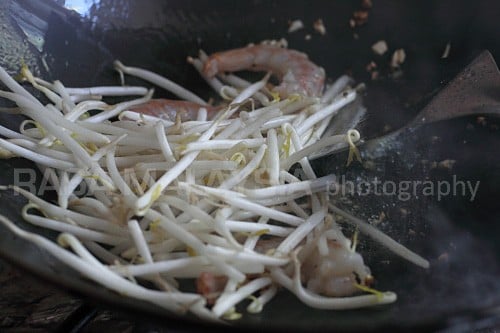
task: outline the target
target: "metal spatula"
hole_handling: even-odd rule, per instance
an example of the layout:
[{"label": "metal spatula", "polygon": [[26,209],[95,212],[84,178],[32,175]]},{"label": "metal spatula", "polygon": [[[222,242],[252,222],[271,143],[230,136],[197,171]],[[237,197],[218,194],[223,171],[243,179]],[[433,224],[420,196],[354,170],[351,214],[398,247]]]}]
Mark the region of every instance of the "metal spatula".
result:
[{"label": "metal spatula", "polygon": [[[387,150],[398,146],[398,138],[404,133],[411,132],[423,125],[443,120],[447,120],[468,115],[493,115],[500,116],[500,72],[490,52],[485,50],[478,56],[427,104],[412,121],[403,127],[386,135],[360,143],[359,147],[362,157],[372,159],[382,156]],[[327,150],[310,157],[310,159],[315,159],[323,156],[335,154],[347,148]]]}]

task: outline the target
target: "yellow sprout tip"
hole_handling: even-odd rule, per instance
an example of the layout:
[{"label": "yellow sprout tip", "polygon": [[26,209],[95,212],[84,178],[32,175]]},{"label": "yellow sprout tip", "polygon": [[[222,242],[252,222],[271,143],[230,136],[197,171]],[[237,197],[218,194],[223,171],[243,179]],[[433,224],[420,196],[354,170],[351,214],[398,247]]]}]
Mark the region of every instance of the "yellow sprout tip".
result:
[{"label": "yellow sprout tip", "polygon": [[266,228],[267,229],[262,229],[257,231],[252,235],[256,236],[261,236],[269,233],[270,231],[270,230]]},{"label": "yellow sprout tip", "polygon": [[274,103],[275,102],[279,102],[280,100],[280,96],[278,92],[272,92],[271,90],[270,94],[273,99],[272,103],[273,102]]},{"label": "yellow sprout tip", "polygon": [[384,295],[383,292],[377,290],[361,284],[355,283],[354,282],[354,286],[359,289],[365,292],[373,294],[377,297],[378,301],[379,300],[383,299]]},{"label": "yellow sprout tip", "polygon": [[193,257],[197,256],[197,255],[196,251],[192,248],[188,246],[187,248],[187,252],[190,257]]}]

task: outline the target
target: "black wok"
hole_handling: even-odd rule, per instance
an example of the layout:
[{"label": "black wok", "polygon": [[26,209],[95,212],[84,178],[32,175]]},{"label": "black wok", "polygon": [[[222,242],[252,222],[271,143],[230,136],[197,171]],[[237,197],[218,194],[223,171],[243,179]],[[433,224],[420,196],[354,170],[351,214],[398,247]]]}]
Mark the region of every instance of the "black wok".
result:
[{"label": "black wok", "polygon": [[[151,69],[207,97],[212,93],[186,61],[187,55],[196,55],[199,47],[209,52],[242,46],[250,42],[286,37],[291,47],[308,53],[311,59],[325,68],[328,77],[335,78],[346,72],[368,86],[364,101],[369,113],[359,127],[366,138],[374,137],[402,126],[413,117],[429,98],[482,50],[487,49],[500,60],[500,32],[497,16],[500,6],[496,1],[402,1],[375,0],[366,24],[353,28],[348,25],[353,12],[360,8],[360,1],[220,1],[108,0],[94,1],[86,16],[61,6],[64,1],[2,1],[2,12],[4,23],[0,64],[14,74],[18,70],[21,57],[40,75],[48,79],[61,79],[67,86],[117,84],[118,78],[111,64],[116,58],[127,64]],[[394,197],[354,196],[354,204],[345,208],[366,219],[378,216],[383,211],[386,217],[378,226],[393,237],[430,260],[432,268],[424,270],[400,260],[364,237],[360,248],[377,279],[376,288],[395,290],[399,297],[395,304],[367,309],[335,312],[309,309],[287,292],[282,293],[259,315],[248,315],[231,324],[238,328],[259,329],[307,330],[318,329],[357,331],[420,328],[434,329],[464,325],[486,318],[498,316],[500,304],[500,262],[499,229],[500,169],[498,121],[489,118],[478,122],[475,116],[424,126],[405,142],[404,149],[387,152],[386,156],[371,162],[370,166],[357,164],[345,170],[345,155],[316,160],[314,165],[319,174],[337,172],[351,179],[430,180],[436,181],[458,179],[481,182],[475,201],[463,196],[415,197],[403,202]],[[203,324],[194,318],[178,317],[148,304],[125,298],[98,286],[63,266],[47,254],[0,227],[0,255],[33,273],[94,302],[102,301],[125,310],[140,318],[161,322],[195,328]],[[24,228],[55,238],[53,234],[24,223],[19,212],[25,200],[9,192],[1,192],[0,211]],[[0,160],[1,184],[13,184],[16,169],[34,167],[23,159]],[[407,56],[401,76],[395,75],[387,65],[393,50],[403,47]],[[379,57],[371,51],[371,45],[382,38],[389,44],[389,53]],[[372,81],[365,67],[372,60],[379,64],[381,78]],[[306,28],[288,35],[288,21],[301,18]],[[323,37],[312,29],[312,23],[319,18],[323,19],[327,32]],[[432,168],[432,161],[457,160],[452,169]],[[0,115],[1,124],[15,127],[19,121],[15,116]],[[20,57],[8,56],[13,43],[17,43]],[[447,43],[451,46],[449,57],[440,58]],[[169,96],[157,90],[157,96]]]}]

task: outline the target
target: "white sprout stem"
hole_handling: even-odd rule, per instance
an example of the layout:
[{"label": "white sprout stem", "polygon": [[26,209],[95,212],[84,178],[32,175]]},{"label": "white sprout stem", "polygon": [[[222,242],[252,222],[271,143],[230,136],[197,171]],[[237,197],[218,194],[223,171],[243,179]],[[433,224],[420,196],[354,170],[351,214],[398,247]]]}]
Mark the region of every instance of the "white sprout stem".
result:
[{"label": "white sprout stem", "polygon": [[175,162],[176,160],[173,153],[169,143],[165,132],[165,128],[163,123],[159,122],[155,125],[155,132],[162,152],[167,162]]},{"label": "white sprout stem", "polygon": [[171,196],[164,196],[163,201],[173,207],[177,208],[186,213],[190,215],[190,216],[210,225],[214,225],[215,221],[213,217],[203,210],[177,197]]},{"label": "white sprout stem", "polygon": [[[156,274],[160,273],[164,276],[179,278],[196,278],[203,272],[211,272],[211,273],[223,275],[226,271],[217,267],[211,263],[210,258],[205,256],[197,256],[191,257],[170,258],[152,263],[127,265],[120,264],[109,268],[120,275],[127,276],[140,276]],[[231,265],[243,274],[260,274],[264,272],[264,266],[253,262],[232,262]]]},{"label": "white sprout stem", "polygon": [[[219,74],[218,76],[224,81],[229,84],[237,88],[242,89],[246,88],[251,85],[251,83],[233,74]],[[264,94],[260,92],[255,92],[254,96],[260,103],[264,105],[268,105],[270,102],[267,96]]]},{"label": "white sprout stem", "polygon": [[137,221],[138,220],[130,220],[128,223],[128,228],[136,247],[138,252],[142,258],[146,263],[152,263],[153,261],[150,250],[149,251],[148,245],[145,239],[142,231]]},{"label": "white sprout stem", "polygon": [[203,73],[203,62],[199,59],[188,57],[188,62],[192,64],[201,76],[215,92],[219,94],[222,89],[223,85],[216,77],[211,78],[207,76]]},{"label": "white sprout stem", "polygon": [[[238,172],[237,172],[230,177],[225,180],[219,187],[221,189],[230,189],[237,185],[247,178],[257,168],[261,162],[264,156],[267,146],[263,144],[257,151],[255,155],[249,163],[243,168]],[[186,220],[189,216],[188,214],[184,214],[178,217],[178,221],[181,223],[186,222]],[[210,206],[207,201],[203,201],[198,205],[204,209]]]},{"label": "white sprout stem", "polygon": [[240,262],[250,264],[262,264],[268,266],[282,266],[287,264],[291,261],[287,258],[273,257],[258,253],[248,249],[230,249],[218,246],[210,245],[206,245],[207,254],[229,261],[236,262]]},{"label": "white sprout stem", "polygon": [[112,245],[116,245],[124,242],[127,239],[122,237],[106,234],[101,232],[85,229],[78,226],[73,225],[64,223],[56,220],[38,216],[28,213],[28,209],[34,208],[39,209],[39,207],[32,204],[29,204],[23,207],[22,213],[22,217],[28,222],[34,225],[57,231],[62,232],[67,232],[87,240],[91,240],[96,241],[100,243]]},{"label": "white sprout stem", "polygon": [[233,99],[232,104],[237,104],[242,102],[254,95],[256,93],[263,88],[264,88],[270,76],[268,73],[263,79],[257,82],[252,84],[239,93],[240,94]]},{"label": "white sprout stem", "polygon": [[264,106],[248,112],[246,112],[246,121],[254,121],[267,114],[271,111],[276,109],[280,110],[284,110],[287,106],[299,103],[299,101],[295,101],[291,102],[291,101],[287,99],[282,101],[278,102],[271,103],[270,105]]},{"label": "white sprout stem", "polygon": [[293,232],[284,239],[276,249],[276,253],[281,254],[279,255],[287,254],[295,248],[315,227],[324,220],[326,213],[324,210],[313,214],[302,224],[297,227]]},{"label": "white sprout stem", "polygon": [[144,114],[142,113],[131,111],[124,111],[120,113],[118,117],[121,121],[126,120],[130,120],[138,122],[153,123],[161,122],[165,127],[169,127],[175,124],[173,122],[169,120],[168,120],[153,116]]},{"label": "white sprout stem", "polygon": [[294,229],[288,227],[284,227],[272,225],[264,225],[256,223],[243,221],[228,220],[224,222],[231,231],[236,232],[247,232],[259,234],[262,233],[266,235],[272,235],[277,236],[284,237],[291,233]]},{"label": "white sprout stem", "polygon": [[81,117],[82,115],[91,110],[105,110],[108,106],[109,105],[101,101],[85,100],[78,104],[69,112],[64,117],[70,121],[75,121]]},{"label": "white sprout stem", "polygon": [[145,194],[138,198],[135,204],[135,210],[137,215],[142,216],[146,213],[147,209],[159,198],[163,190],[183,172],[196,158],[199,153],[198,151],[194,151],[183,156],[174,167],[169,170],[158,180],[156,182]]},{"label": "white sprout stem", "polygon": [[23,66],[21,73],[22,77],[32,84],[32,86],[43,93],[49,100],[60,108],[62,112],[67,111],[64,103],[63,98],[53,91],[51,90],[56,90],[55,84],[41,85],[37,83],[35,78],[28,68]]},{"label": "white sprout stem", "polygon": [[421,267],[426,268],[431,267],[428,261],[397,242],[382,232],[366,222],[340,209],[332,204],[329,204],[329,208],[334,212],[344,217],[348,223],[352,224],[358,227],[360,232],[364,233],[373,239],[386,247],[394,253],[411,262]]},{"label": "white sprout stem", "polygon": [[232,161],[221,161],[203,160],[199,160],[192,163],[192,169],[196,171],[218,170],[236,170],[238,166],[236,162]]},{"label": "white sprout stem", "polygon": [[64,209],[60,207],[45,201],[34,194],[16,186],[10,186],[13,190],[21,194],[26,198],[33,203],[49,216],[63,220],[71,220],[86,228],[91,228],[97,230],[104,231],[111,234],[125,236],[126,232],[118,226],[111,223],[106,220],[78,213],[68,209]]},{"label": "white sprout stem", "polygon": [[331,86],[326,89],[322,97],[321,98],[321,102],[324,103],[328,103],[331,101],[346,88],[349,84],[352,84],[354,80],[350,77],[346,75],[343,75],[334,82]]},{"label": "white sprout stem", "polygon": [[214,227],[215,231],[226,239],[230,245],[232,247],[236,249],[242,249],[242,245],[236,240],[231,231],[226,223],[227,220],[232,213],[233,212],[232,208],[226,207],[228,208],[222,208],[217,211],[214,220]]},{"label": "white sprout stem", "polygon": [[73,192],[79,185],[82,182],[83,178],[80,174],[74,174],[70,181],[68,178],[69,177],[67,172],[63,172],[64,186],[61,180],[61,187],[57,190],[58,196],[58,203],[60,207],[66,209],[68,206],[68,202],[70,197],[74,196]]},{"label": "white sprout stem", "polygon": [[291,208],[292,212],[294,212],[296,215],[301,217],[305,219],[309,216],[308,215],[304,209],[293,200],[286,202],[287,206]]},{"label": "white sprout stem", "polygon": [[164,216],[166,216],[167,219],[172,220],[176,220],[176,218],[172,211],[171,207],[167,204],[162,202],[157,202],[158,205],[160,210]]},{"label": "white sprout stem", "polygon": [[188,186],[199,191],[200,194],[208,196],[212,196],[229,204],[240,209],[257,213],[255,214],[266,216],[289,225],[296,226],[303,223],[304,219],[298,217],[290,214],[284,213],[272,208],[266,207],[241,197],[237,192],[227,192],[229,196],[220,190],[197,185],[193,185],[185,184]]},{"label": "white sprout stem", "polygon": [[62,100],[62,102],[61,109],[67,113],[75,107],[75,105],[63,84],[58,80],[56,80],[53,86],[55,91],[61,96]]},{"label": "white sprout stem", "polygon": [[297,133],[300,135],[304,134],[305,132],[316,124],[324,119],[329,116],[338,112],[341,108],[355,100],[356,96],[356,90],[351,90],[343,95],[339,98],[333,101],[333,102],[322,109],[316,112],[305,120],[297,129]]},{"label": "white sprout stem", "polygon": [[118,115],[122,112],[134,106],[142,104],[148,102],[152,98],[154,90],[150,90],[144,97],[130,101],[128,101],[117,104],[112,108],[85,119],[85,122],[101,122],[108,119],[112,118]]},{"label": "white sprout stem", "polygon": [[[295,151],[299,151],[304,148],[300,139],[294,127],[289,124],[284,125],[285,132],[289,132],[291,136],[291,140]],[[299,162],[306,176],[310,179],[315,179],[316,176],[307,158],[303,157]],[[288,163],[283,163],[281,167],[287,171],[292,165]]]},{"label": "white sprout stem", "polygon": [[328,175],[317,179],[295,182],[287,184],[272,186],[256,189],[243,189],[240,191],[247,196],[254,199],[259,199],[281,197],[285,197],[297,194],[303,195],[327,191],[335,181],[336,177],[335,175]]},{"label": "white sprout stem", "polygon": [[0,138],[0,147],[18,156],[26,158],[36,163],[49,167],[62,170],[70,170],[75,168],[75,164],[67,161],[54,158],[41,154],[35,152]]},{"label": "white sprout stem", "polygon": [[[80,126],[71,121],[64,117],[55,117],[55,124],[71,132],[73,136],[83,142],[90,142],[98,144],[106,144],[110,142],[109,138],[102,134],[88,129]],[[56,107],[49,105],[46,107],[50,110]]]},{"label": "white sprout stem", "polygon": [[205,122],[207,119],[208,114],[207,113],[207,109],[202,107],[198,111],[196,120],[198,121]]},{"label": "white sprout stem", "polygon": [[104,248],[104,247],[93,241],[84,241],[85,246],[98,258],[103,262],[107,263],[108,264],[114,264],[118,263],[123,264],[126,262],[123,259],[113,254]]},{"label": "white sprout stem", "polygon": [[311,131],[311,134],[305,145],[306,146],[310,145],[318,141],[329,126],[331,123],[333,117],[334,119],[334,115],[331,115],[327,117],[314,129],[316,130]]},{"label": "white sprout stem", "polygon": [[252,83],[239,77],[233,74],[219,74],[218,76],[225,82],[235,87],[240,89],[248,87],[248,86]]},{"label": "white sprout stem", "polygon": [[[341,135],[337,135],[325,137],[321,139],[315,143],[308,146],[295,152],[282,162],[282,168],[287,170],[294,164],[316,152],[323,148],[336,144],[344,144],[347,148],[348,144],[345,133]],[[360,140],[360,136],[358,130],[352,130],[359,134],[356,136],[357,140],[353,140],[354,143]]]},{"label": "white sprout stem", "polygon": [[280,168],[278,143],[277,134],[275,129],[270,129],[267,134],[267,144],[268,146],[267,161],[269,180],[270,185],[275,185],[279,184],[279,166]]},{"label": "white sprout stem", "polygon": [[266,276],[261,278],[255,279],[241,287],[235,292],[228,296],[224,298],[222,302],[217,301],[212,310],[217,317],[221,316],[236,304],[250,295],[259,290],[271,284],[272,280]]},{"label": "white sprout stem", "polygon": [[138,95],[143,96],[148,93],[148,89],[144,87],[138,86],[97,86],[93,87],[89,87],[73,88],[66,87],[67,94],[74,95],[99,96],[131,96]]},{"label": "white sprout stem", "polygon": [[238,118],[233,121],[219,133],[215,135],[214,139],[220,139],[218,140],[226,139],[231,136],[242,127],[242,123],[241,119]]},{"label": "white sprout stem", "polygon": [[277,117],[281,117],[281,111],[278,109],[272,109],[265,114],[261,116],[256,119],[252,119],[245,124],[246,125],[241,131],[232,136],[235,138],[246,138],[253,134],[262,130],[262,126],[270,120]]},{"label": "white sprout stem", "polygon": [[109,208],[102,202],[101,202],[95,198],[89,197],[84,197],[80,198],[76,197],[69,202],[69,206],[74,210],[78,212],[87,212],[87,215],[98,216],[104,216],[110,212]]},{"label": "white sprout stem", "polygon": [[29,137],[18,132],[16,132],[5,127],[0,125],[0,135],[6,137],[10,139],[22,139],[31,141],[35,141],[33,139]]},{"label": "white sprout stem", "polygon": [[233,280],[239,283],[242,283],[246,278],[245,274],[238,269],[238,268],[233,265],[227,263],[222,259],[218,257],[208,255],[207,257],[216,268],[220,270],[222,275],[227,275],[228,279]]},{"label": "white sprout stem", "polygon": [[173,221],[168,219],[164,216],[153,209],[149,209],[146,214],[145,217],[153,221],[158,221],[158,225],[162,228],[174,238],[178,240],[193,249],[197,253],[205,253],[206,249],[205,245],[196,237],[192,234],[187,231],[179,225]]},{"label": "white sprout stem", "polygon": [[34,103],[39,103],[37,99],[32,95],[17,82],[6,72],[4,68],[0,66],[0,81],[2,82],[13,92],[20,95]]},{"label": "white sprout stem", "polygon": [[[204,122],[196,121],[188,121],[180,123],[180,127],[184,130],[184,136],[187,137],[195,135],[199,135],[201,133],[205,131],[212,126],[213,122],[212,119]],[[222,120],[217,123],[218,129],[224,128],[229,125],[232,120]],[[167,131],[176,130],[176,126],[172,126],[168,128],[166,127]],[[224,113],[224,109],[217,114]]]},{"label": "white sprout stem", "polygon": [[102,96],[94,95],[71,95],[71,100],[75,103],[79,103],[83,101],[100,101],[102,100]]},{"label": "white sprout stem", "polygon": [[254,148],[262,146],[265,142],[265,139],[244,139],[232,140],[228,139],[224,140],[219,140],[215,139],[208,141],[202,141],[194,142],[187,144],[185,149],[182,153],[189,153],[194,151],[207,150],[224,150],[229,149],[237,144],[243,144],[247,148]]},{"label": "white sprout stem", "polygon": [[205,268],[208,268],[209,261],[206,257],[197,256],[195,257],[191,257],[175,259],[143,264],[125,265],[122,264],[110,267],[115,273],[125,276],[136,276],[149,275],[157,273],[167,273],[173,276],[186,275],[187,273],[191,273],[192,267],[200,267],[194,273]]},{"label": "white sprout stem", "polygon": [[92,123],[84,121],[79,121],[78,124],[83,127],[86,128],[103,133],[103,134],[110,135],[120,136],[124,134],[132,135],[133,134],[137,134],[139,127],[137,124],[134,124],[136,130],[123,128],[123,126],[118,126],[119,124],[117,121],[112,124],[106,122],[98,123]]},{"label": "white sprout stem", "polygon": [[277,294],[278,290],[279,289],[275,286],[273,285],[266,290],[258,297],[250,303],[247,307],[247,311],[254,314],[256,313],[260,313],[265,305],[266,304]]},{"label": "white sprout stem", "polygon": [[[144,288],[147,294],[156,293],[166,296],[175,295],[179,298],[175,302],[184,303],[190,303],[199,299],[199,295],[195,294],[173,292],[165,293],[153,291],[142,287],[128,281],[113,272],[109,270],[96,259],[80,242],[77,238],[70,234],[64,234],[64,233],[59,236],[58,241],[62,246],[68,246],[83,260],[88,263],[94,268],[102,273],[104,279],[107,278],[113,278],[117,283],[117,287],[122,287],[122,289],[128,289],[133,293],[136,298],[142,298],[139,293]],[[124,293],[128,295],[130,293]],[[63,250],[64,252],[68,252]]]},{"label": "white sprout stem", "polygon": [[135,200],[137,197],[131,189],[129,185],[123,178],[118,169],[114,156],[114,151],[111,151],[106,154],[106,159],[107,167],[109,174],[115,185],[119,190],[125,197],[125,200]]},{"label": "white sprout stem", "polygon": [[[3,216],[0,216],[0,222],[15,234],[46,250],[52,255],[66,265],[72,268],[88,278],[110,289],[129,296],[151,302],[169,310],[180,311],[182,308],[179,303],[189,304],[199,299],[200,295],[185,293],[168,293],[151,290],[141,286],[136,285],[120,277],[90,263],[56,245],[47,239],[35,234],[27,232],[19,228],[12,222]],[[72,237],[70,234],[66,236]]]},{"label": "white sprout stem", "polygon": [[23,106],[24,112],[33,119],[37,121],[48,131],[56,137],[70,150],[74,153],[76,158],[97,174],[101,181],[112,188],[112,185],[109,178],[104,171],[90,156],[81,146],[78,142],[71,137],[64,129],[58,126],[54,120],[55,115],[44,107],[37,101],[35,105],[28,99],[22,96],[10,93],[0,92],[0,96],[10,99],[16,102],[19,106]]},{"label": "white sprout stem", "polygon": [[283,116],[276,117],[265,122],[260,128],[261,131],[266,131],[272,128],[278,128],[283,125],[283,124],[292,122],[297,116],[295,115],[281,115]]},{"label": "white sprout stem", "polygon": [[114,62],[115,69],[126,74],[138,77],[142,79],[152,83],[174,94],[182,99],[197,103],[201,105],[208,105],[205,101],[193,93],[174,82],[166,78],[155,73],[151,72],[147,70],[134,67],[129,67],[124,65],[118,61]]},{"label": "white sprout stem", "polygon": [[286,114],[291,114],[303,109],[305,109],[310,106],[316,105],[319,103],[319,99],[315,97],[300,97],[299,99],[295,101],[288,99],[283,102],[287,102],[283,108],[282,109],[283,114],[288,115]]},{"label": "white sprout stem", "polygon": [[[136,201],[135,210],[139,215],[144,215],[144,211],[155,201],[157,200],[163,190],[175,179],[195,160],[199,153],[198,151],[194,151],[183,156],[173,168],[168,171],[142,196]],[[218,121],[214,121],[209,129],[201,135],[198,141],[206,141],[216,132]],[[228,115],[232,110],[227,110]],[[223,114],[219,120],[224,116]]]},{"label": "white sprout stem", "polygon": [[[257,243],[260,238],[260,234],[256,234],[247,238],[244,244],[244,248],[246,249],[253,250],[255,247]],[[269,221],[269,218],[262,216],[258,219],[257,223],[254,223],[254,225],[258,225],[258,226],[262,227],[266,226]]]}]

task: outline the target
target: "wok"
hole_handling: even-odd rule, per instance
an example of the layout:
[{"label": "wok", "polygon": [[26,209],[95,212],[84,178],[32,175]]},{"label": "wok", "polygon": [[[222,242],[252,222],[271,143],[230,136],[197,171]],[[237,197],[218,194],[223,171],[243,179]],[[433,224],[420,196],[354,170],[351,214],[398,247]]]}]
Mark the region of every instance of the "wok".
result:
[{"label": "wok", "polygon": [[[75,1],[60,1],[2,1],[1,65],[13,74],[19,69],[21,58],[38,74],[48,79],[58,79],[70,86],[117,84],[118,78],[111,65],[116,58],[126,64],[154,70],[208,98],[211,93],[197,73],[185,62],[187,55],[196,55],[200,47],[209,52],[242,46],[250,42],[286,37],[291,48],[307,52],[314,62],[324,67],[329,79],[348,73],[368,86],[364,102],[369,112],[359,127],[365,138],[375,137],[402,126],[414,116],[422,106],[475,56],[487,48],[496,60],[500,59],[500,32],[496,18],[500,5],[494,1],[375,1],[366,24],[353,28],[348,25],[353,12],[361,7],[358,1],[236,1],[120,0],[80,1],[83,6],[76,11],[68,9]],[[243,318],[232,323],[232,329],[307,330],[318,329],[356,331],[420,328],[432,329],[469,327],[470,323],[497,316],[500,311],[500,263],[499,230],[500,169],[498,121],[488,118],[478,122],[475,116],[424,126],[406,139],[403,147],[365,165],[357,164],[346,169],[344,154],[316,160],[314,166],[319,174],[336,172],[352,179],[372,179],[376,177],[392,180],[452,180],[453,174],[460,180],[481,181],[475,201],[463,196],[429,197],[415,196],[404,202],[392,196],[354,196],[354,204],[345,208],[363,218],[372,220],[383,211],[386,217],[378,226],[391,236],[431,261],[431,269],[424,270],[402,261],[363,237],[360,249],[377,279],[376,288],[398,292],[398,301],[390,305],[366,309],[334,312],[309,309],[285,290],[258,315],[245,314]],[[85,298],[92,304],[102,301],[140,318],[189,329],[199,329],[201,325],[211,325],[190,317],[179,317],[148,304],[125,298],[98,286],[62,265],[46,253],[18,238],[0,226],[0,255],[31,272]],[[25,229],[55,238],[54,234],[24,223],[19,213],[25,199],[10,192],[1,192],[0,211]],[[15,169],[35,167],[23,159],[0,160],[1,184],[13,184]],[[401,76],[392,74],[387,64],[393,51],[402,47],[407,55]],[[388,42],[389,52],[381,57],[372,53],[371,44],[382,39]],[[365,67],[372,60],[379,64],[381,78],[372,81]],[[432,161],[457,160],[451,171],[432,168]],[[289,20],[302,19],[306,28],[294,33],[287,33]],[[312,30],[312,22],[321,17],[328,32],[323,36]],[[17,117],[0,114],[0,123],[15,128],[20,121]],[[447,43],[451,46],[449,57],[440,58]],[[156,96],[169,96],[157,89]]]}]

